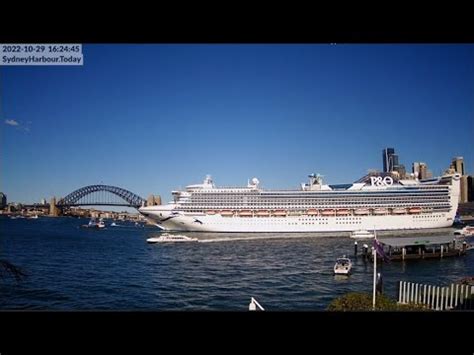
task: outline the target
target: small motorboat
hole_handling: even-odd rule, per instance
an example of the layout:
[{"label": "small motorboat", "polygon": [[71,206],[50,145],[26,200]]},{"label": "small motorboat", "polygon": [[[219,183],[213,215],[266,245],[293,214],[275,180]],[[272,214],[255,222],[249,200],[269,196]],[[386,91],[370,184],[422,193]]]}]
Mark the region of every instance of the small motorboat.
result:
[{"label": "small motorboat", "polygon": [[199,238],[191,238],[184,235],[174,235],[167,233],[165,233],[158,237],[147,238],[147,242],[150,243],[155,243],[174,242],[197,242]]},{"label": "small motorboat", "polygon": [[114,222],[112,222],[110,226],[114,226],[112,227],[119,226]]},{"label": "small motorboat", "polygon": [[467,237],[471,237],[474,236],[474,226],[467,226],[463,228],[455,231],[454,234],[455,235],[459,235]]},{"label": "small motorboat", "polygon": [[101,229],[106,227],[104,222],[102,218],[101,218],[98,223],[95,219],[96,218],[92,218],[87,225],[83,225],[80,227],[85,228],[90,228]]},{"label": "small motorboat", "polygon": [[352,263],[350,259],[345,257],[345,254],[342,258],[338,258],[334,266],[334,274],[339,275],[346,275],[350,274],[352,267]]},{"label": "small motorboat", "polygon": [[357,231],[353,231],[350,236],[350,238],[355,239],[370,239],[374,238],[374,234],[366,230],[359,230]]}]

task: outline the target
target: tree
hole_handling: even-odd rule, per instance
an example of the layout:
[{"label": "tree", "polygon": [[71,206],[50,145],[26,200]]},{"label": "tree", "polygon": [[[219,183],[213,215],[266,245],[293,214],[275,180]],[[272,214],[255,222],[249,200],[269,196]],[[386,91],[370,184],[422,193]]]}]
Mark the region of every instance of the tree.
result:
[{"label": "tree", "polygon": [[[351,292],[335,299],[331,302],[327,308],[330,311],[372,311],[372,295],[367,293]],[[399,305],[394,301],[383,295],[377,295],[376,302],[376,310],[383,311],[395,311],[426,310],[425,306],[418,304]]]}]

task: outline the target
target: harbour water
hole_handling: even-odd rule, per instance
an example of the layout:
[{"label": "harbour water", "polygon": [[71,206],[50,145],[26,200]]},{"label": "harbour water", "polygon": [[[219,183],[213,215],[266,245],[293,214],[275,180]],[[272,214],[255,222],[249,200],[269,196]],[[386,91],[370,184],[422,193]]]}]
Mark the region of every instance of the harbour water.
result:
[{"label": "harbour water", "polygon": [[[8,278],[1,280],[0,295],[0,310],[123,310],[176,311],[247,311],[250,298],[254,297],[268,310],[283,311],[323,311],[332,299],[351,291],[372,292],[373,265],[360,256],[354,258],[354,241],[346,234],[338,236],[316,237],[310,234],[268,235],[236,235],[191,233],[200,243],[148,244],[145,239],[161,234],[157,228],[138,226],[131,223],[117,222],[118,227],[110,227],[111,220],[103,231],[79,228],[89,220],[73,218],[10,219],[3,216],[0,220],[0,259],[5,259],[22,268],[29,275],[25,280],[18,282]],[[431,260],[383,263],[378,270],[383,276],[384,294],[396,299],[398,281],[420,282],[425,284],[446,285],[474,274],[474,251],[469,251],[466,256]],[[345,254],[353,260],[353,273],[350,277],[332,275],[335,259]],[[445,229],[434,233],[441,235],[453,235],[453,229]],[[364,242],[359,242],[359,250]],[[426,235],[435,232],[425,231]]]}]

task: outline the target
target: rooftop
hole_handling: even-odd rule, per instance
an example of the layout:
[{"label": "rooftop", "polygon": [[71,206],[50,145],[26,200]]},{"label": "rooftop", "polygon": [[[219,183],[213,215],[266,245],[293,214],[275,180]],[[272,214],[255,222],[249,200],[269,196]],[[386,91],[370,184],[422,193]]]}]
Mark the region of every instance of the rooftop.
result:
[{"label": "rooftop", "polygon": [[387,245],[394,247],[398,247],[418,245],[434,245],[450,243],[454,240],[453,236],[421,236],[417,237],[406,237],[384,238],[380,238],[378,239],[382,244]]}]

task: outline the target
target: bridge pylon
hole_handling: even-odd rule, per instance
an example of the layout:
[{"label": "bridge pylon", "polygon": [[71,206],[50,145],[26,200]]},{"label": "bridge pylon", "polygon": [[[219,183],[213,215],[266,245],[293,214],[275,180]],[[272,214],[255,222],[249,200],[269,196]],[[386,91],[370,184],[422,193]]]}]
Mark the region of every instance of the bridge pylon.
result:
[{"label": "bridge pylon", "polygon": [[54,196],[50,201],[50,208],[49,215],[52,216],[56,217],[59,216],[59,210],[56,205],[56,199]]}]

